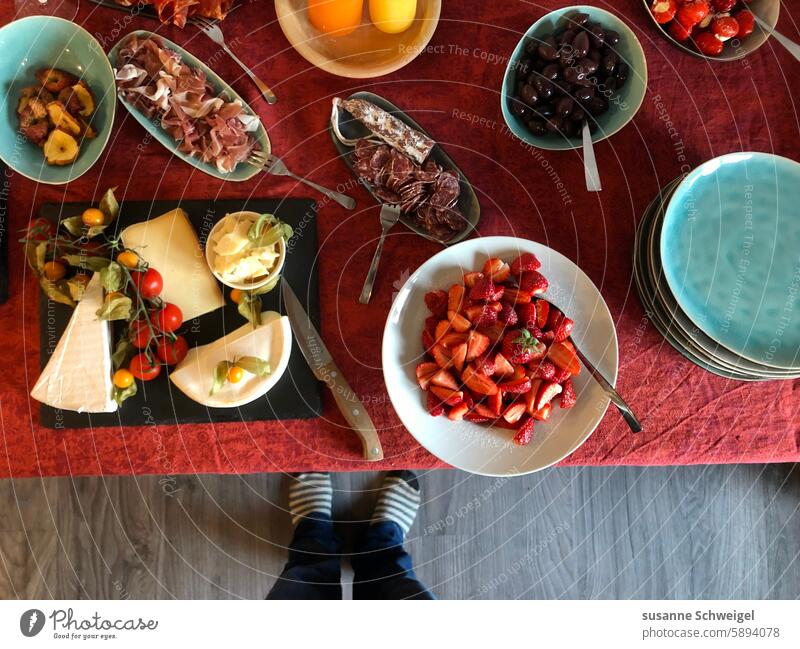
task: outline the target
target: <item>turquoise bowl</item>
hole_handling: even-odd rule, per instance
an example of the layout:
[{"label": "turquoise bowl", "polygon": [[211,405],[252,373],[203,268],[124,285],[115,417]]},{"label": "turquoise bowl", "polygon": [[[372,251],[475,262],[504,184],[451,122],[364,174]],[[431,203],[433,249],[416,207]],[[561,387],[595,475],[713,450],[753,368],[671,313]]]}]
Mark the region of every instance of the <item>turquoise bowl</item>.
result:
[{"label": "turquoise bowl", "polygon": [[679,305],[696,325],[718,343],[743,357],[768,366],[793,370],[800,369],[800,163],[767,153],[742,152],[729,154],[710,160],[692,171],[676,189],[665,212],[660,248],[665,278]]},{"label": "turquoise bowl", "polygon": [[[70,21],[50,16],[31,16],[9,23],[0,29],[0,157],[10,168],[24,176],[38,182],[55,185],[68,183],[86,173],[99,158],[108,141],[114,120],[116,97],[113,71],[99,42],[84,29]],[[17,105],[21,88],[36,83],[35,72],[44,67],[60,68],[81,78],[90,87],[96,102],[96,110],[90,121],[97,132],[96,138],[84,140],[77,159],[71,165],[55,166],[47,164],[40,148],[26,140],[18,130]]]},{"label": "turquoise bowl", "polygon": [[[247,181],[261,172],[261,168],[242,162],[232,172],[226,173],[220,172],[215,165],[204,162],[179,150],[179,144],[156,122],[149,119],[135,108],[120,98],[121,102],[132,116],[158,141],[174,155],[203,172],[218,179],[230,181]],[[257,115],[244,99],[239,96],[219,75],[197,58],[175,43],[161,36],[145,30],[138,30],[126,35],[116,43],[109,53],[108,58],[113,66],[117,67],[119,49],[128,38],[135,35],[140,38],[153,38],[159,41],[161,45],[178,53],[182,62],[193,68],[198,68],[204,71],[207,79],[218,95],[226,96],[230,100],[239,100],[247,113]],[[260,145],[261,151],[267,154],[271,153],[271,145],[265,128],[259,118],[259,126],[253,135]]]},{"label": "turquoise bowl", "polygon": [[611,29],[619,33],[621,40],[616,48],[622,59],[630,66],[630,74],[624,86],[609,97],[610,107],[608,111],[597,118],[598,128],[592,135],[592,142],[602,141],[618,131],[631,121],[643,102],[647,85],[647,67],[644,52],[638,39],[625,22],[610,12],[591,6],[570,6],[550,12],[535,22],[526,32],[515,48],[505,72],[500,98],[503,117],[508,127],[516,137],[537,148],[552,150],[568,150],[582,147],[582,138],[567,138],[561,135],[551,134],[537,136],[530,132],[522,121],[511,112],[508,101],[514,93],[518,63],[523,57],[525,44],[533,38],[542,38],[561,27],[565,16],[580,12],[589,15],[591,21],[600,23],[604,28]]}]

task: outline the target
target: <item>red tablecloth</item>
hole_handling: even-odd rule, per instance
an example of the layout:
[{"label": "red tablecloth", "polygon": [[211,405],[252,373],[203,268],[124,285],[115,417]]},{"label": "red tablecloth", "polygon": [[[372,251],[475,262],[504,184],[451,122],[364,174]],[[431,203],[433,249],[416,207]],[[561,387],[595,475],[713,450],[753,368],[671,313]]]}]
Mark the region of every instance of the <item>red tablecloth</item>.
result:
[{"label": "red tablecloth", "polygon": [[[512,234],[544,242],[577,262],[600,288],[615,318],[620,343],[620,389],[644,422],[644,432],[634,437],[612,409],[592,437],[563,465],[672,464],[797,461],[800,457],[797,382],[746,384],[718,378],[689,363],[663,341],[646,318],[631,281],[631,255],[635,225],[643,209],[663,184],[708,158],[736,150],[760,150],[798,158],[798,119],[795,98],[800,90],[799,64],[772,40],[743,62],[709,64],[674,50],[650,24],[639,0],[601,4],[625,17],[640,38],[648,58],[649,90],[632,124],[596,149],[605,190],[587,194],[578,153],[529,150],[502,130],[499,93],[506,58],[528,25],[561,2],[447,2],[429,50],[394,75],[362,82],[335,77],[315,69],[290,48],[275,19],[273,2],[247,2],[223,24],[233,49],[271,83],[281,101],[269,108],[234,63],[194,29],[163,28],[163,33],[207,61],[249,100],[269,128],[273,145],[291,167],[324,184],[344,183],[351,177],[336,156],[326,128],[332,97],[366,89],[382,94],[413,114],[447,149],[473,183],[482,204],[481,235]],[[399,467],[435,468],[443,465],[415,442],[394,413],[382,381],[380,351],[382,328],[395,290],[405,277],[440,248],[408,233],[389,238],[371,305],[356,303],[378,233],[377,210],[361,188],[351,190],[360,203],[353,213],[328,203],[320,211],[318,226],[323,337],[380,429],[387,460],[379,465],[360,462],[360,448],[326,393],[325,416],[320,420],[82,430],[47,430],[38,425],[37,404],[27,397],[38,373],[38,285],[25,271],[19,247],[11,243],[11,300],[0,309],[4,372],[0,386],[0,476],[289,471],[306,469],[353,470]],[[111,140],[101,161],[85,176],[66,187],[41,186],[15,174],[11,180],[11,229],[22,228],[44,201],[88,200],[114,184],[128,199],[315,195],[293,182],[264,175],[246,184],[215,181],[169,155],[120,108]],[[153,22],[102,9],[83,0],[78,20],[107,47],[134,28],[156,29]],[[785,4],[779,27],[791,38],[800,38]],[[12,3],[2,3],[0,22],[10,21]],[[559,181],[566,187],[567,201],[558,192]]]}]

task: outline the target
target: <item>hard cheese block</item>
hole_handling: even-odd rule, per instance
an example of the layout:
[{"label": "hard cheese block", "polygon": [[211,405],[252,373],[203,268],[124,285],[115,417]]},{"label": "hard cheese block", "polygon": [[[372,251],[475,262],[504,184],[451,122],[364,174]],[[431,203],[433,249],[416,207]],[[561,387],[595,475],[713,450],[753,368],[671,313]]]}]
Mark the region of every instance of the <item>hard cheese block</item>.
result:
[{"label": "hard cheese block", "polygon": [[[170,373],[170,380],[188,397],[208,407],[223,408],[239,407],[263,396],[276,384],[287,367],[291,351],[291,332],[288,319],[273,312],[262,314],[262,324],[255,329],[248,323],[214,342],[191,349],[184,360]],[[226,382],[215,394],[211,395],[215,367],[222,361],[232,361],[243,356],[253,356],[269,362],[272,372],[266,376],[258,376],[245,372],[243,379],[235,384]]]},{"label": "hard cheese block", "polygon": [[111,345],[109,321],[98,320],[96,313],[103,303],[103,291],[99,273],[95,273],[87,286],[83,296],[75,308],[67,326],[55,349],[31,393],[33,398],[54,408],[92,413],[115,412],[118,406],[112,397],[112,372],[110,350]]},{"label": "hard cheese block", "polygon": [[170,211],[158,217],[129,226],[122,231],[121,237],[125,246],[134,250],[155,269],[159,271],[163,279],[163,288],[160,296],[164,301],[173,303],[181,309],[185,322],[224,306],[224,299],[217,282],[208,268],[197,235],[184,210],[179,208]]}]

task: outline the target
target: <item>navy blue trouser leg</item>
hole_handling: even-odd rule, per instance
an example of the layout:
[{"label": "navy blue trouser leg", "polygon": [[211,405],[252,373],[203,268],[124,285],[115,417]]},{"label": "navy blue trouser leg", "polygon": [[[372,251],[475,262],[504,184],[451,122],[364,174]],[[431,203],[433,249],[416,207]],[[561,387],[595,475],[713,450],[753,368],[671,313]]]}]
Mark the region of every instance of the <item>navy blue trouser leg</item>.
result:
[{"label": "navy blue trouser leg", "polygon": [[397,524],[391,521],[383,521],[369,526],[362,544],[352,556],[351,562],[354,570],[353,599],[435,599],[427,589],[417,578],[413,570],[411,557],[403,548],[403,532]]},{"label": "navy blue trouser leg", "polygon": [[340,554],[341,544],[339,538],[335,535],[331,518],[325,514],[313,513],[308,517],[302,519],[295,529],[294,537],[289,547],[289,559],[283,571],[267,596],[267,599],[342,599]]}]

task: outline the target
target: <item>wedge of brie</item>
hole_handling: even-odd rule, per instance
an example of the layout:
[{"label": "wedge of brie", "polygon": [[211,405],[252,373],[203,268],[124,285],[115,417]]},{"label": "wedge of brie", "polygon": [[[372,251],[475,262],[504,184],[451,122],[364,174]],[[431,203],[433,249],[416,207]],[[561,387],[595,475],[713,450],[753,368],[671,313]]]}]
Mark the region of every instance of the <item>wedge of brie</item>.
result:
[{"label": "wedge of brie", "polygon": [[[252,324],[247,324],[212,343],[191,349],[183,361],[171,371],[170,378],[174,385],[191,399],[205,406],[219,408],[229,408],[242,406],[264,396],[278,381],[287,367],[291,350],[292,337],[288,319],[276,313],[264,313],[262,317],[262,324],[254,329]],[[245,372],[242,380],[234,384],[226,382],[214,395],[209,395],[213,385],[214,369],[222,361],[231,361],[244,356],[254,356],[267,361],[271,368],[271,374],[261,377]]]},{"label": "wedge of brie", "polygon": [[47,364],[31,392],[34,399],[55,408],[89,413],[112,412],[117,411],[117,405],[112,396],[112,374],[110,328],[109,322],[97,319],[96,313],[103,303],[103,292],[99,273],[95,273],[86,288],[82,298],[74,310],[67,326]]},{"label": "wedge of brie", "polygon": [[164,301],[174,303],[181,309],[184,322],[224,306],[224,298],[217,282],[208,267],[196,233],[184,209],[175,209],[160,216],[129,226],[122,231],[121,237],[125,246],[134,250],[155,269],[159,271],[163,279],[163,288],[160,296]]}]

